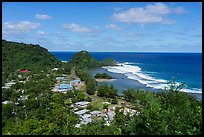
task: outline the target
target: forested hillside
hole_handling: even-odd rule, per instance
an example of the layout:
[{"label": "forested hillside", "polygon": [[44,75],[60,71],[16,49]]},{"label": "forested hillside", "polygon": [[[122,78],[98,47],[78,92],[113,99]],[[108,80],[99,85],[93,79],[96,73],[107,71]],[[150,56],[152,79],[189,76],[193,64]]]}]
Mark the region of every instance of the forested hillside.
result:
[{"label": "forested hillside", "polygon": [[79,52],[75,55],[74,56],[70,61],[69,63],[74,66],[76,66],[81,69],[87,68],[96,67],[100,66],[100,62],[95,59],[86,51],[81,51]]},{"label": "forested hillside", "polygon": [[2,76],[4,81],[8,76],[11,73],[20,69],[26,69],[32,71],[32,72],[44,70],[51,68],[58,67],[61,65],[61,62],[48,52],[48,50],[38,45],[29,44],[13,42],[2,40]]}]

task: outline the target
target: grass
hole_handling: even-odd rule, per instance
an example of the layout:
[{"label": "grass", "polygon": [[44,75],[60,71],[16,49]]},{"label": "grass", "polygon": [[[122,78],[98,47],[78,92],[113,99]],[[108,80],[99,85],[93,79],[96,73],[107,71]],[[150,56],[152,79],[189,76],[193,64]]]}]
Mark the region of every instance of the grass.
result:
[{"label": "grass", "polygon": [[95,95],[89,95],[92,99],[92,100],[91,104],[95,107],[99,108],[99,111],[102,111],[103,109],[103,104],[101,103],[106,102],[109,100],[107,99],[103,100],[105,99],[102,98]]},{"label": "grass", "polygon": [[79,90],[86,92],[86,85],[84,83],[80,88]]}]

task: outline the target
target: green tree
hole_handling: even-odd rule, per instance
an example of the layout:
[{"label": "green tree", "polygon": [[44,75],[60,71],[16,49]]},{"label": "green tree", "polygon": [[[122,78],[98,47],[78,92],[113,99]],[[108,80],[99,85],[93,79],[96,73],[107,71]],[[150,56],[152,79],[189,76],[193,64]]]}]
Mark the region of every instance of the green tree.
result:
[{"label": "green tree", "polygon": [[92,95],[95,93],[96,88],[96,84],[95,80],[89,80],[86,86],[86,88],[87,94]]},{"label": "green tree", "polygon": [[113,98],[111,103],[114,104],[118,104],[118,100],[115,98]]}]

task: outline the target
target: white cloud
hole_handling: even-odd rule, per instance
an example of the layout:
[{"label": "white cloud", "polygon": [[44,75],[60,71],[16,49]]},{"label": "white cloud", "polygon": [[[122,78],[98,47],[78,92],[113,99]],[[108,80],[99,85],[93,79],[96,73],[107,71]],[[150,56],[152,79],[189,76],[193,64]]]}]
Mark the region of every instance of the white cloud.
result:
[{"label": "white cloud", "polygon": [[37,34],[42,35],[48,35],[50,33],[42,31],[37,31]]},{"label": "white cloud", "polygon": [[28,21],[19,21],[17,22],[5,22],[3,25],[4,33],[11,34],[20,34],[27,33],[40,27],[40,23],[35,23]]},{"label": "white cloud", "polygon": [[72,23],[70,24],[63,24],[63,26],[64,28],[70,30],[68,31],[79,32],[89,32],[92,30],[86,27],[83,27],[77,24]]},{"label": "white cloud", "polygon": [[42,20],[46,20],[51,19],[51,16],[43,14],[37,14],[36,13],[35,18]]},{"label": "white cloud", "polygon": [[113,24],[108,24],[110,25],[106,25],[106,28],[114,30],[120,30],[122,29],[118,26]]},{"label": "white cloud", "polygon": [[157,23],[168,24],[174,23],[176,22],[167,18],[167,15],[171,13],[180,14],[185,13],[186,11],[185,9],[181,7],[173,8],[168,7],[168,5],[161,3],[157,2],[159,3],[157,3],[150,5],[150,4],[144,7],[137,7],[131,8],[125,11],[123,11],[116,13],[112,16],[112,18],[121,22],[132,23],[138,23],[141,25],[153,23]]}]

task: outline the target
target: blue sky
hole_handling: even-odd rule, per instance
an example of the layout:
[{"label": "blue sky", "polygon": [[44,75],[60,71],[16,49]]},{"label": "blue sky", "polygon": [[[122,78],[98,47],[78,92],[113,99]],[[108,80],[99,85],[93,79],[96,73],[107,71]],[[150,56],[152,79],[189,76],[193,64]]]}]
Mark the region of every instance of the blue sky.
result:
[{"label": "blue sky", "polygon": [[202,52],[202,2],[120,2],[43,2],[2,2],[2,35],[3,39],[20,42],[38,44],[46,48],[50,51],[77,51],[84,50],[98,52],[178,52]]}]

